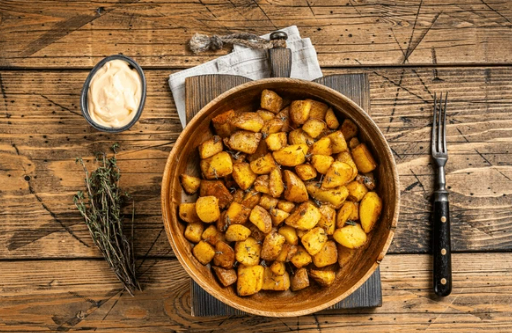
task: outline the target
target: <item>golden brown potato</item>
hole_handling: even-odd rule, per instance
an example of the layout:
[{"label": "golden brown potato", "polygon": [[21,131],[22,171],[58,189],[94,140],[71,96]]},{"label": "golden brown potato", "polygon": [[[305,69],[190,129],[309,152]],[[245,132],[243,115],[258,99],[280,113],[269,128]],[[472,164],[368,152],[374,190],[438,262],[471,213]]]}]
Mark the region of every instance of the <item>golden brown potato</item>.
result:
[{"label": "golden brown potato", "polygon": [[235,270],[233,269],[226,269],[218,267],[212,266],[212,268],[216,275],[218,279],[224,287],[227,287],[231,285],[237,281],[237,274]]},{"label": "golden brown potato", "polygon": [[215,265],[223,268],[228,269],[232,268],[235,260],[235,253],[233,249],[229,245],[222,241],[218,241],[215,246],[215,255],[213,259]]},{"label": "golden brown potato", "polygon": [[228,142],[227,140],[227,145],[230,149],[238,151],[249,154],[255,153],[262,137],[262,133],[256,133],[248,131],[239,130],[230,135]]},{"label": "golden brown potato", "polygon": [[357,125],[351,120],[349,119],[345,119],[341,127],[341,130],[346,140],[350,140],[351,138],[356,136],[358,131]]},{"label": "golden brown potato", "polygon": [[246,226],[239,224],[232,224],[234,225],[229,225],[226,231],[225,235],[225,239],[229,242],[234,242],[243,241],[247,239],[251,234],[251,231]]},{"label": "golden brown potato", "polygon": [[274,134],[282,131],[285,123],[281,118],[275,118],[265,122],[265,123],[261,130],[262,135],[263,133],[263,138],[264,138],[272,134]]},{"label": "golden brown potato", "polygon": [[307,232],[307,230],[296,229],[297,235],[300,240]]},{"label": "golden brown potato", "polygon": [[319,268],[328,266],[336,263],[338,259],[338,255],[336,243],[333,241],[327,241],[319,252],[313,256],[313,264]]},{"label": "golden brown potato", "polygon": [[308,146],[310,146],[314,144],[315,140],[300,128],[290,131],[288,137],[289,144],[292,145],[304,144]]},{"label": "golden brown potato", "polygon": [[[315,168],[311,165],[308,163],[307,163],[295,166],[295,171],[300,178],[305,181],[316,178],[317,174],[317,172]],[[318,155],[321,156],[323,155]]]},{"label": "golden brown potato", "polygon": [[234,128],[231,124],[231,119],[235,118],[235,114],[234,110],[230,110],[228,111],[223,113],[217,116],[212,119],[212,123],[217,134],[218,135],[222,137],[228,137],[233,133],[234,129]]},{"label": "golden brown potato", "polygon": [[271,90],[265,89],[264,89],[261,94],[260,106],[264,109],[272,112],[277,113],[281,110],[282,104],[282,99],[278,94]]},{"label": "golden brown potato", "polygon": [[331,155],[332,153],[332,146],[331,139],[327,137],[323,137],[316,142],[310,147],[309,152],[310,154],[315,155]]},{"label": "golden brown potato", "polygon": [[194,203],[181,203],[179,206],[179,218],[186,222],[191,223],[201,222],[201,220],[197,214],[196,211],[196,204]]},{"label": "golden brown potato", "polygon": [[244,206],[238,203],[234,202],[232,202],[226,212],[226,219],[229,219],[229,224],[242,224],[246,223],[247,220],[251,211],[251,209]]},{"label": "golden brown potato", "polygon": [[329,108],[326,113],[325,118],[326,123],[328,128],[331,129],[335,130],[338,129],[339,125],[339,122],[332,108]]},{"label": "golden brown potato", "polygon": [[278,133],[273,133],[268,136],[265,140],[266,143],[269,150],[273,151],[277,151],[283,148],[287,145],[287,136],[286,132],[276,132]]},{"label": "golden brown potato", "polygon": [[316,226],[320,219],[322,215],[318,209],[314,204],[309,201],[303,203],[285,220],[285,224],[297,229],[303,230],[307,230],[311,229]]},{"label": "golden brown potato", "polygon": [[286,242],[292,245],[297,245],[298,243],[298,237],[295,228],[286,225],[279,228],[278,233],[284,236]]},{"label": "golden brown potato", "polygon": [[267,194],[263,194],[261,197],[259,203],[257,204],[267,210],[270,210],[278,205],[278,199],[271,196]]},{"label": "golden brown potato", "polygon": [[340,131],[336,131],[332,133],[325,136],[329,138],[330,138],[332,145],[332,153],[335,154],[346,151],[348,150],[347,146],[347,142],[346,142],[342,132]]},{"label": "golden brown potato", "polygon": [[264,233],[269,233],[272,229],[272,220],[269,212],[262,207],[258,205],[256,205],[251,211],[249,219],[258,229]]},{"label": "golden brown potato", "polygon": [[247,227],[251,232],[250,238],[251,237],[255,239],[255,240],[261,244],[263,241],[266,235],[257,228],[254,224],[251,223],[246,225]]},{"label": "golden brown potato", "polygon": [[297,250],[296,252],[290,260],[295,267],[300,268],[301,268],[308,265],[312,262],[312,258],[310,254],[301,246],[297,246]]},{"label": "golden brown potato", "polygon": [[238,269],[237,292],[239,296],[247,296],[255,294],[261,290],[263,285],[264,271],[264,267],[259,265],[250,266],[240,265]]},{"label": "golden brown potato", "polygon": [[253,189],[258,192],[266,194],[268,194],[270,193],[269,184],[269,176],[267,175],[259,175],[254,183]]},{"label": "golden brown potato", "polygon": [[239,189],[238,189],[234,192],[233,197],[233,201],[241,204],[243,200],[245,193],[243,190]]},{"label": "golden brown potato", "polygon": [[290,108],[290,119],[296,124],[303,124],[309,119],[311,108],[312,105],[311,100],[296,100],[291,103]]},{"label": "golden brown potato", "polygon": [[256,174],[267,174],[271,172],[276,166],[274,159],[272,156],[273,155],[269,153],[251,162],[250,165],[251,170]]},{"label": "golden brown potato", "polygon": [[286,268],[284,262],[274,261],[270,267],[270,270],[276,275],[284,275],[286,272]]},{"label": "golden brown potato", "polygon": [[272,112],[265,110],[259,110],[255,112],[266,122],[267,121],[275,118],[276,114]]},{"label": "golden brown potato", "polygon": [[191,176],[184,174],[180,174],[180,179],[182,186],[186,193],[191,194],[196,193],[199,188],[201,181],[201,179]]},{"label": "golden brown potato", "polygon": [[214,222],[218,220],[220,216],[220,211],[219,207],[218,200],[215,196],[206,196],[204,197],[199,197],[196,203],[196,212],[198,216],[202,221],[206,223],[210,223]]},{"label": "golden brown potato", "polygon": [[317,170],[318,173],[322,174],[326,174],[328,170],[334,161],[334,158],[330,156],[324,155],[313,155],[311,159],[311,163],[313,167]]},{"label": "golden brown potato", "polygon": [[270,213],[272,220],[273,226],[277,227],[278,226],[286,219],[288,218],[290,214],[282,210],[276,208],[272,208],[270,209]]},{"label": "golden brown potato", "polygon": [[261,197],[261,194],[258,192],[254,190],[251,190],[246,193],[241,203],[242,205],[251,209],[255,207],[259,202]]},{"label": "golden brown potato", "polygon": [[236,127],[245,130],[257,133],[261,130],[265,122],[257,113],[253,112],[242,112],[231,120],[231,124]]},{"label": "golden brown potato", "polygon": [[284,291],[290,289],[290,279],[288,274],[285,270],[282,275],[274,274],[270,267],[265,267],[264,274],[264,279],[262,287],[262,291],[263,290]]},{"label": "golden brown potato", "polygon": [[219,202],[219,207],[222,209],[226,207],[233,201],[233,197],[222,181],[218,180],[213,181],[209,180],[202,180],[200,187],[200,197],[207,196],[216,196]]},{"label": "golden brown potato", "polygon": [[365,232],[368,233],[372,230],[380,216],[382,209],[382,201],[378,194],[374,192],[368,192],[361,201],[359,209],[359,215],[362,227]]},{"label": "golden brown potato", "polygon": [[298,291],[306,288],[310,285],[309,280],[308,274],[306,268],[299,268],[292,277],[291,280],[291,287],[292,291]]},{"label": "golden brown potato", "polygon": [[278,256],[282,250],[283,245],[286,241],[284,237],[280,234],[276,232],[270,232],[264,239],[260,255],[261,259],[268,261],[274,261]]},{"label": "golden brown potato", "polygon": [[184,234],[185,238],[190,241],[194,243],[198,243],[201,239],[201,236],[204,230],[204,226],[203,223],[199,222],[195,222],[193,223],[189,223],[186,228]]},{"label": "golden brown potato", "polygon": [[308,193],[311,197],[323,203],[328,203],[332,205],[335,209],[339,209],[343,204],[348,196],[348,191],[345,186],[341,186],[337,188],[331,189],[327,189],[325,190],[320,188],[320,184],[316,182],[307,182],[306,187]]},{"label": "golden brown potato", "polygon": [[248,162],[251,162],[260,158],[264,156],[269,153],[267,145],[265,141],[266,140],[261,140],[256,150],[253,154],[248,155],[246,159],[247,159]]},{"label": "golden brown potato", "polygon": [[319,284],[324,287],[326,287],[330,285],[334,282],[335,278],[335,272],[331,271],[324,270],[324,271],[310,269],[309,276]]},{"label": "golden brown potato", "polygon": [[284,196],[287,201],[296,202],[298,203],[307,201],[309,198],[308,193],[304,184],[299,177],[289,170],[285,170],[284,173],[285,189]]},{"label": "golden brown potato", "polygon": [[312,118],[311,118],[306,121],[302,127],[302,130],[306,133],[313,138],[316,138],[321,135],[326,128],[324,121],[318,119]]},{"label": "golden brown potato", "polygon": [[217,154],[218,153],[223,151],[223,145],[220,136],[215,136],[201,143],[198,148],[200,157],[201,159],[205,159]]},{"label": "golden brown potato", "polygon": [[368,191],[365,185],[362,184],[356,181],[353,181],[346,185],[346,186],[349,192],[348,200],[354,201],[357,202],[361,201],[362,199]]},{"label": "golden brown potato", "polygon": [[240,263],[244,265],[251,266],[259,264],[261,250],[261,246],[254,238],[250,237],[243,241],[237,242],[235,245],[235,254],[236,260]]},{"label": "golden brown potato", "polygon": [[354,202],[349,201],[345,201],[345,202],[341,208],[338,213],[336,225],[337,228],[342,228],[352,215],[354,210],[356,209]]},{"label": "golden brown potato", "polygon": [[310,100],[311,102],[310,118],[318,119],[323,121],[329,107],[328,105],[322,102],[314,100]]},{"label": "golden brown potato", "polygon": [[359,220],[359,205],[361,205],[357,202],[354,202],[354,204],[355,208],[352,211],[351,215],[349,216],[349,220],[355,221]]},{"label": "golden brown potato", "polygon": [[328,237],[324,229],[320,227],[315,227],[307,232],[301,239],[301,243],[309,254],[313,256],[320,252],[323,248],[325,244],[328,240]]},{"label": "golden brown potato", "polygon": [[358,250],[354,249],[350,249],[345,247],[340,244],[337,244],[338,256],[338,263],[340,267],[341,268],[345,267],[350,260],[354,257]]},{"label": "golden brown potato", "polygon": [[280,197],[284,190],[284,182],[283,182],[281,170],[277,167],[270,172],[269,179],[269,190],[271,195],[275,198],[276,198]]},{"label": "golden brown potato", "polygon": [[276,261],[281,262],[289,262],[291,259],[296,253],[298,249],[298,246],[289,244],[290,243],[285,243],[281,252],[277,258]]},{"label": "golden brown potato", "polygon": [[209,227],[204,230],[202,235],[201,236],[202,240],[203,240],[214,246],[220,241],[224,241],[225,237],[223,233],[218,230],[215,225],[210,225]]},{"label": "golden brown potato", "polygon": [[336,211],[332,206],[328,205],[322,205],[318,208],[322,216],[320,220],[317,225],[317,226],[321,227],[325,230],[328,235],[332,235],[334,232],[336,225]]},{"label": "golden brown potato", "polygon": [[292,129],[290,125],[289,108],[289,106],[287,106],[278,113],[276,117],[277,118],[281,119],[283,122],[282,132],[283,131],[288,132]]},{"label": "golden brown potato", "polygon": [[354,138],[350,139],[349,144],[348,144],[350,149],[353,149],[360,144],[360,142],[358,138],[356,137],[352,137]]},{"label": "golden brown potato", "polygon": [[352,178],[349,180],[351,180],[355,179],[358,173],[358,170],[356,165],[351,155],[348,151],[347,151],[339,153],[336,157],[336,161],[339,161],[347,164],[351,166],[353,170]]},{"label": "golden brown potato", "polygon": [[256,180],[257,176],[251,169],[249,163],[238,163],[233,165],[233,172],[232,174],[235,181],[242,190],[245,190],[251,187],[255,180]]},{"label": "golden brown potato", "polygon": [[272,154],[276,162],[284,166],[292,167],[301,164],[305,162],[308,149],[307,145],[300,144],[298,145],[291,145],[274,152]]},{"label": "golden brown potato", "polygon": [[342,228],[336,230],[333,236],[336,242],[348,248],[353,249],[359,248],[365,244],[367,240],[367,236],[365,232],[358,223],[354,225],[347,225]]},{"label": "golden brown potato", "polygon": [[200,166],[202,173],[206,179],[218,179],[227,175],[231,174],[233,169],[233,165],[231,157],[229,153],[223,151],[213,156],[206,159],[201,160]]},{"label": "golden brown potato", "polygon": [[344,185],[352,179],[353,170],[351,166],[345,163],[337,161],[334,161],[331,165],[324,177],[322,184],[322,189],[329,189],[336,188],[340,186]]},{"label": "golden brown potato", "polygon": [[363,143],[359,144],[359,145],[352,149],[352,155],[355,163],[358,169],[362,173],[368,173],[374,170],[378,166],[367,146]]},{"label": "golden brown potato", "polygon": [[295,207],[295,204],[291,202],[284,200],[279,200],[278,203],[277,208],[278,208],[288,213],[291,213]]},{"label": "golden brown potato", "polygon": [[196,244],[192,250],[193,253],[197,260],[204,265],[208,264],[213,258],[215,255],[215,250],[212,245],[204,241],[200,241],[200,242]]}]

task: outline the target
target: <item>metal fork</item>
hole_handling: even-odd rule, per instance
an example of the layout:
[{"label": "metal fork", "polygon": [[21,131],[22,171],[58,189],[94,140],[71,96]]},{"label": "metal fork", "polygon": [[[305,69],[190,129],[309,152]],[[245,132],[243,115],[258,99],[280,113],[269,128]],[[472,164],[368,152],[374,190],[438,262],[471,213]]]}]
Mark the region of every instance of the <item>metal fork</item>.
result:
[{"label": "metal fork", "polygon": [[445,170],[444,168],[448,159],[448,155],[446,141],[446,110],[448,93],[446,93],[443,101],[443,94],[441,93],[438,100],[436,94],[434,94],[434,112],[432,128],[431,148],[432,156],[437,166],[437,174],[435,186],[434,197],[433,228],[433,255],[434,263],[433,267],[434,291],[438,296],[447,296],[451,293],[452,285],[451,256],[450,225],[450,220],[448,194],[446,187]]}]

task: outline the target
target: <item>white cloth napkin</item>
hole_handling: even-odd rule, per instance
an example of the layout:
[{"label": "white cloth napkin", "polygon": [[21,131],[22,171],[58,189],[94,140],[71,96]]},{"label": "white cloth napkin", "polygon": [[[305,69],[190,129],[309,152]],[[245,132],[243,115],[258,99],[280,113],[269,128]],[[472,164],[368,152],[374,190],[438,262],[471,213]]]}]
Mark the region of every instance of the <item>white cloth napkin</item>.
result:
[{"label": "white cloth napkin", "polygon": [[[186,127],[185,102],[185,81],[186,77],[209,74],[230,74],[243,76],[255,80],[263,78],[270,77],[270,66],[266,50],[257,50],[235,45],[232,53],[189,69],[169,75],[169,85],[173,95],[182,126]],[[322,76],[315,49],[312,44],[309,38],[301,39],[297,26],[291,26],[280,30],[286,32],[288,36],[287,45],[292,51],[292,62],[291,77],[307,80],[312,80]],[[262,36],[264,38],[269,38],[270,33]]]}]

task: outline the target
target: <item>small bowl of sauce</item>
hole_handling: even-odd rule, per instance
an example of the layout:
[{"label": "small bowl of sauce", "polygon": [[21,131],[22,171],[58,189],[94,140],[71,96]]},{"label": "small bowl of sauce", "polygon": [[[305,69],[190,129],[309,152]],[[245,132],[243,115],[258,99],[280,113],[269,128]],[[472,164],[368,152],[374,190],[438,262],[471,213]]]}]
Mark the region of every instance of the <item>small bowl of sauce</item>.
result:
[{"label": "small bowl of sauce", "polygon": [[137,122],[141,115],[144,107],[146,95],[146,80],[142,68],[132,59],[123,55],[113,55],[103,59],[92,69],[87,78],[82,89],[80,102],[83,116],[89,123],[92,126],[98,130],[113,133],[121,132],[129,129]]}]

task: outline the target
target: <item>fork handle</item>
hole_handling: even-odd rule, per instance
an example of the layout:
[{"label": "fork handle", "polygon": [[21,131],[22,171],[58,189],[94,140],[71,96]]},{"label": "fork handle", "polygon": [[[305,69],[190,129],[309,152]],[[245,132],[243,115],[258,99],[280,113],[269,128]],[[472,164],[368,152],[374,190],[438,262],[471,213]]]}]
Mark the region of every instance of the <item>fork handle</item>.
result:
[{"label": "fork handle", "polygon": [[434,289],[435,294],[439,296],[447,296],[451,293],[452,287],[451,253],[450,228],[450,224],[449,203],[446,196],[442,196],[442,199],[436,199],[434,203],[433,239],[433,253],[434,265],[433,269]]}]

